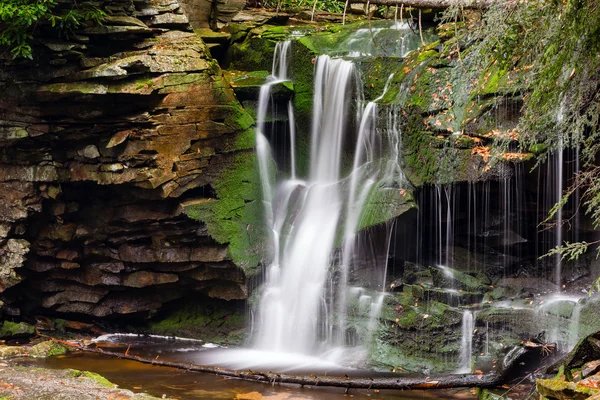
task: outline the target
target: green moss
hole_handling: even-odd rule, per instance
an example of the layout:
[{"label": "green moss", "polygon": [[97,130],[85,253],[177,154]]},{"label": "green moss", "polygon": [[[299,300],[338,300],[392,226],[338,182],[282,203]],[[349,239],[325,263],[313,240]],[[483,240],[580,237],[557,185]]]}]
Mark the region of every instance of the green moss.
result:
[{"label": "green moss", "polygon": [[196,301],[188,301],[174,305],[171,310],[162,315],[155,317],[144,330],[157,335],[178,336],[196,338],[208,342],[231,345],[238,345],[242,343],[245,337],[246,317],[242,307],[237,303],[214,299],[204,299]]},{"label": "green moss", "polygon": [[112,383],[108,380],[99,374],[87,371],[81,371],[72,369],[68,371],[68,375],[72,377],[79,378],[83,378],[92,380],[97,385],[107,388],[111,388],[111,389],[116,387],[116,385]]},{"label": "green moss", "polygon": [[34,334],[35,330],[34,326],[23,322],[18,323],[9,321],[4,321],[0,330],[0,338],[4,339],[7,338],[23,336],[30,336]]},{"label": "green moss", "polygon": [[388,188],[383,188],[376,185],[371,191],[363,207],[359,221],[358,230],[383,223],[399,216],[412,208],[417,208],[411,191]]},{"label": "green moss", "polygon": [[61,355],[66,354],[69,350],[67,347],[57,342],[48,340],[37,344],[30,349],[28,354],[33,357],[49,357]]},{"label": "green moss", "polygon": [[252,152],[238,152],[230,156],[230,161],[227,167],[222,170],[215,180],[214,187],[218,198],[187,206],[184,211],[189,217],[206,223],[209,233],[218,243],[229,243],[229,254],[234,262],[243,269],[249,276],[255,272],[264,251],[264,243],[265,235],[262,218],[263,212],[261,197],[260,179],[258,173],[256,155]]}]

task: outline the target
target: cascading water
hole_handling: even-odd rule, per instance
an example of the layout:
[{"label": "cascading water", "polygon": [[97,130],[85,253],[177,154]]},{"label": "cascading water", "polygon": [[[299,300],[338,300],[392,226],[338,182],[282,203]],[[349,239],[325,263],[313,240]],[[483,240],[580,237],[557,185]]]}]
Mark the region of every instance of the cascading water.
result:
[{"label": "cascading water", "polygon": [[[387,143],[376,136],[378,108],[375,100],[363,106],[360,78],[352,62],[323,55],[317,58],[315,64],[315,83],[309,171],[306,180],[297,179],[293,145],[290,178],[279,182],[275,191],[271,190],[266,139],[263,133],[271,86],[286,78],[288,43],[277,45],[273,67],[273,79],[261,88],[259,103],[257,141],[267,219],[272,231],[272,260],[267,269],[258,309],[254,342],[254,348],[274,352],[311,354],[347,344],[345,329],[348,304],[348,268],[357,252],[356,234],[364,204],[377,185],[391,185],[403,177],[398,163],[399,142],[397,128],[387,126]],[[372,328],[383,300],[383,293],[371,300],[368,326]],[[352,168],[345,176],[342,166],[348,144],[354,144]],[[331,269],[339,271],[337,284],[332,289],[324,284]],[[288,115],[293,134],[293,110],[290,104]],[[333,251],[339,247],[341,251],[336,263]],[[356,118],[349,112],[351,108],[357,110]],[[384,277],[376,285],[384,287]],[[388,124],[393,123],[394,118],[388,118]],[[353,120],[358,121],[357,127],[353,127]]]},{"label": "cascading water", "polygon": [[475,318],[473,312],[469,310],[465,310],[463,313],[461,333],[462,333],[461,340],[459,367],[456,373],[471,373],[471,360],[473,349],[473,333],[475,325]]}]

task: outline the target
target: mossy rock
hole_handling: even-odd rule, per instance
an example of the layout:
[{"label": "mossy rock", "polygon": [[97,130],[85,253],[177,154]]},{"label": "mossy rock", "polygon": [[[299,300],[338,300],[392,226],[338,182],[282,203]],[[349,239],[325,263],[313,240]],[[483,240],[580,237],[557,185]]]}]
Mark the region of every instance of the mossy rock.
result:
[{"label": "mossy rock", "polygon": [[64,345],[59,343],[55,341],[48,340],[37,344],[32,347],[31,348],[28,353],[30,357],[49,357],[61,355],[66,354],[70,349]]},{"label": "mossy rock", "polygon": [[154,317],[144,328],[144,332],[161,335],[195,338],[203,341],[229,345],[240,345],[246,337],[246,317],[242,303],[211,299],[192,300],[188,299],[174,304],[166,311]]},{"label": "mossy rock", "polygon": [[375,186],[368,196],[362,209],[358,229],[360,230],[386,222],[403,214],[413,208],[417,208],[412,191],[403,190],[394,188],[387,188]]},{"label": "mossy rock", "polygon": [[0,345],[0,359],[26,356],[28,352],[26,348],[22,346],[10,346]]},{"label": "mossy rock", "polygon": [[19,322],[19,323],[8,321],[4,321],[0,330],[0,339],[6,339],[20,337],[27,337],[32,336],[35,332],[35,328],[34,326],[24,322]]},{"label": "mossy rock", "polygon": [[[569,382],[558,379],[538,379],[536,382],[536,388],[539,394],[545,398],[565,400],[583,400],[596,395],[600,395],[600,389],[595,389],[592,387],[585,386],[581,383]],[[597,383],[600,378],[593,381]]]},{"label": "mossy rock", "polygon": [[96,373],[91,372],[87,371],[83,371],[72,369],[68,369],[68,375],[72,377],[78,378],[82,378],[92,380],[96,384],[103,387],[108,388],[114,388],[117,386],[104,377]]},{"label": "mossy rock", "polygon": [[447,288],[481,293],[485,291],[489,288],[490,282],[488,278],[484,276],[480,276],[476,277],[471,275],[448,267],[439,268],[429,267],[433,278],[434,285],[441,288]]},{"label": "mossy rock", "polygon": [[232,260],[245,271],[248,276],[254,274],[259,263],[265,253],[265,238],[262,197],[256,154],[252,151],[241,151],[231,155],[227,166],[223,168],[213,184],[217,198],[185,204],[184,211],[188,217],[205,222],[210,234],[218,243],[229,243],[229,254]]}]

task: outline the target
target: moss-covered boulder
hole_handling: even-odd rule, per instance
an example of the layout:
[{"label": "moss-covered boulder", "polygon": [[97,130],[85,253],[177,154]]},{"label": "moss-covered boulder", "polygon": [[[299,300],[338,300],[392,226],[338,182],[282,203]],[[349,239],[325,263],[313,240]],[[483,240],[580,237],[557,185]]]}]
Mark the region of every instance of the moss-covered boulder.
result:
[{"label": "moss-covered boulder", "polygon": [[66,346],[62,344],[52,340],[48,340],[35,345],[29,349],[28,355],[32,357],[49,357],[66,354],[70,349]]}]

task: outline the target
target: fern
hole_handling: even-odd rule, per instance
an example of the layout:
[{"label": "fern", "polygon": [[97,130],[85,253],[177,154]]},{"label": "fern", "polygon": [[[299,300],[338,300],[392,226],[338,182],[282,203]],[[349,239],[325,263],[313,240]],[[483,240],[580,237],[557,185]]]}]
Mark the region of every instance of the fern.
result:
[{"label": "fern", "polygon": [[77,28],[86,21],[101,22],[105,15],[103,11],[91,4],[85,3],[79,6],[74,0],[71,5],[61,2],[60,8],[57,0],[1,0],[0,5],[0,25],[2,29],[0,33],[0,45],[8,49],[14,58],[32,58],[32,50],[31,43],[38,27],[46,25],[60,33],[67,33]]}]

